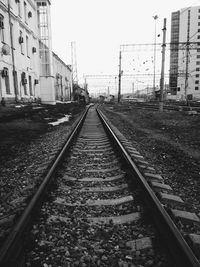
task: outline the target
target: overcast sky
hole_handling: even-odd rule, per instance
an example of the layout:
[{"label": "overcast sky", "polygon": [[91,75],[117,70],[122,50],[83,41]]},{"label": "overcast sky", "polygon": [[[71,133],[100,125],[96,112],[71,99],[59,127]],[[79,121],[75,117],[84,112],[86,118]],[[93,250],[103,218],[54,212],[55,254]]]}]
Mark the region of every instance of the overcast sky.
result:
[{"label": "overcast sky", "polygon": [[[84,74],[116,74],[118,71],[118,64],[119,48],[120,44],[135,43],[154,43],[154,22],[153,15],[158,15],[157,24],[157,33],[162,33],[163,20],[166,16],[167,20],[168,43],[169,39],[171,12],[187,7],[200,5],[200,1],[188,0],[170,0],[166,1],[156,0],[147,1],[141,0],[68,0],[52,0],[51,12],[52,20],[52,43],[53,51],[60,56],[60,58],[68,64],[71,64],[71,42],[76,41],[77,66],[79,79],[82,80]],[[156,40],[162,42],[162,36]]]}]

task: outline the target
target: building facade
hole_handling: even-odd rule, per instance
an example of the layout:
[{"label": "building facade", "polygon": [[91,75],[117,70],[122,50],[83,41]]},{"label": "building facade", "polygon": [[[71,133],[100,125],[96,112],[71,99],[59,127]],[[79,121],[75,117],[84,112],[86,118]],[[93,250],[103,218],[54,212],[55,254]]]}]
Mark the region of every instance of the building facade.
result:
[{"label": "building facade", "polygon": [[0,99],[4,98],[8,102],[15,100],[18,101],[32,101],[36,98],[40,97],[40,92],[39,79],[40,75],[39,58],[38,28],[37,25],[37,9],[34,1],[6,0],[1,0],[0,3],[0,69],[1,73],[0,78]]},{"label": "building facade", "polygon": [[55,100],[58,101],[66,101],[70,100],[71,96],[71,78],[72,78],[71,74],[72,72],[70,66],[66,65],[54,52],[53,54],[53,68],[54,80],[55,96]]},{"label": "building facade", "polygon": [[29,102],[40,100],[46,104],[56,104],[56,100],[65,101],[70,98],[71,70],[59,57],[52,52],[51,41],[51,23],[50,8],[51,4],[50,0],[0,0],[0,101],[3,99],[6,103]]},{"label": "building facade", "polygon": [[178,100],[196,99],[200,99],[200,37],[200,6],[191,7],[182,9],[176,12],[173,12],[171,18],[171,36],[170,59],[170,77],[169,82],[170,90],[171,94],[175,96]]}]

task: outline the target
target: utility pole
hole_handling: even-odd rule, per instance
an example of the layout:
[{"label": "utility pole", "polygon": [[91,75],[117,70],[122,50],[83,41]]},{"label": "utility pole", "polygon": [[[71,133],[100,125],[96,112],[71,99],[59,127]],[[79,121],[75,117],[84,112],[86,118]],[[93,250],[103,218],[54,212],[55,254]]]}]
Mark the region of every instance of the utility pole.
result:
[{"label": "utility pole", "polygon": [[87,92],[87,80],[85,76],[84,79],[84,88]]},{"label": "utility pole", "polygon": [[190,37],[190,10],[188,10],[188,18],[187,31],[187,35],[186,50],[186,67],[185,82],[185,99],[188,106],[188,99],[187,95],[188,85],[188,75],[189,59],[189,53],[190,45],[189,41]]},{"label": "utility pole", "polygon": [[132,94],[134,98],[134,82],[132,82]]},{"label": "utility pole", "polygon": [[78,79],[77,66],[76,51],[76,44],[75,42],[71,42],[71,60],[72,76],[71,87],[72,93],[71,93],[74,98],[73,86],[74,84],[78,84]]},{"label": "utility pole", "polygon": [[110,92],[110,87],[108,86],[107,90],[107,94],[109,98]]},{"label": "utility pole", "polygon": [[71,86],[70,93],[70,100],[72,100],[73,96],[73,55],[72,46],[72,42],[71,45],[71,83],[70,88]]},{"label": "utility pole", "polygon": [[119,76],[118,91],[118,104],[120,102],[121,94],[121,77],[122,73],[121,68],[121,61],[122,55],[121,54],[121,50],[120,48],[119,59]]},{"label": "utility pole", "polygon": [[115,76],[115,94],[117,94],[117,76]]},{"label": "utility pole", "polygon": [[156,21],[158,18],[158,16],[157,15],[153,16],[153,17],[155,21],[155,27],[154,42],[154,67],[153,82],[153,97],[155,100],[155,77],[156,63]]},{"label": "utility pole", "polygon": [[76,44],[75,42],[71,42],[71,60],[72,64],[73,76],[73,83],[79,84],[78,83],[78,78],[77,65],[76,50]]},{"label": "utility pole", "polygon": [[163,99],[164,83],[164,74],[165,68],[164,70],[165,66],[165,58],[166,42],[166,18],[164,18],[163,35],[162,53],[162,62],[161,71],[160,88],[160,96],[159,109],[162,113],[163,109]]}]

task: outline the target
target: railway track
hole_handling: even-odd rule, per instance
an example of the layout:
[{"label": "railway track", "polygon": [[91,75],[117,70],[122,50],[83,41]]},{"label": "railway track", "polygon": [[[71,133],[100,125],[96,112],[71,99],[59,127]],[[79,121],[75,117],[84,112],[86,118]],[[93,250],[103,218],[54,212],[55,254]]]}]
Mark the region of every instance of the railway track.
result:
[{"label": "railway track", "polygon": [[[191,106],[183,105],[179,104],[181,105],[175,104],[177,105],[168,104],[164,104],[163,109],[167,111],[176,111],[195,112],[199,113],[200,112],[200,108],[199,106],[189,105]],[[124,108],[128,109],[132,107],[143,109],[156,110],[154,111],[159,110],[159,105],[158,103],[142,102],[135,102],[126,104],[126,107]]]},{"label": "railway track", "polygon": [[[171,193],[171,188],[163,182],[162,177],[156,174],[154,170],[125,138],[114,127],[109,125],[105,117],[100,111],[96,112],[95,107],[91,107],[75,128],[73,132],[33,198],[6,241],[0,252],[0,266],[42,266],[46,267],[61,266],[119,266],[123,267],[146,266],[200,266],[199,262],[189,246],[176,226],[180,223],[180,210],[183,206],[182,200]],[[190,214],[182,211],[182,218],[187,222],[182,222],[182,233],[187,233],[188,241],[194,248],[194,253],[198,251],[198,242],[195,241],[193,232],[198,232],[199,220],[195,214]]]}]

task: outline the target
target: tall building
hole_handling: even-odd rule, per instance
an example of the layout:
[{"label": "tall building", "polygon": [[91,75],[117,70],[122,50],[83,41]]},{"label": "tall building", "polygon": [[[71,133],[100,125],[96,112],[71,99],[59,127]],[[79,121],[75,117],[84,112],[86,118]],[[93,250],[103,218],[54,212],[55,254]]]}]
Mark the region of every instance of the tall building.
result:
[{"label": "tall building", "polygon": [[200,6],[196,6],[194,7],[184,8],[178,11],[172,13],[171,20],[171,34],[170,57],[170,77],[169,81],[170,91],[172,95],[176,96],[176,99],[186,100],[187,99],[200,99],[200,37]]}]

